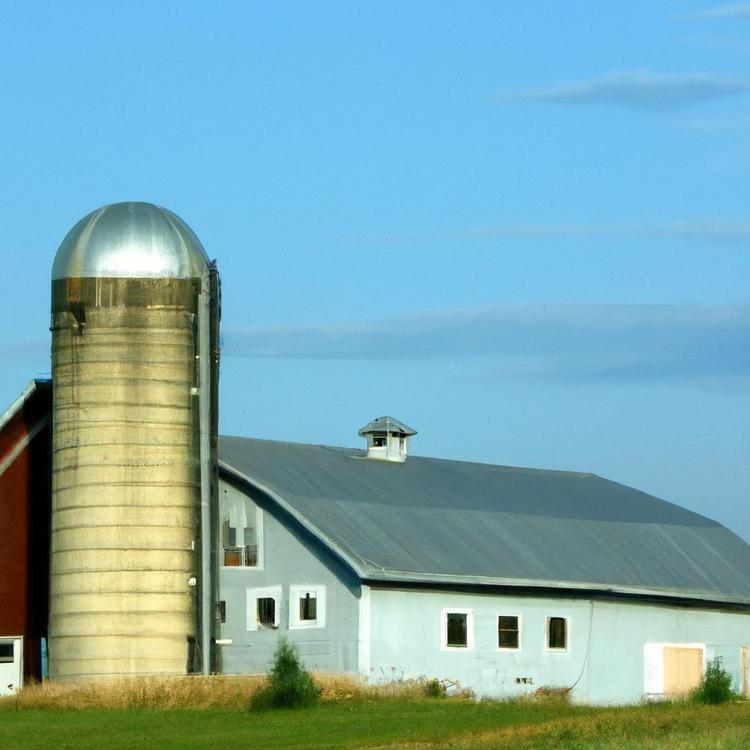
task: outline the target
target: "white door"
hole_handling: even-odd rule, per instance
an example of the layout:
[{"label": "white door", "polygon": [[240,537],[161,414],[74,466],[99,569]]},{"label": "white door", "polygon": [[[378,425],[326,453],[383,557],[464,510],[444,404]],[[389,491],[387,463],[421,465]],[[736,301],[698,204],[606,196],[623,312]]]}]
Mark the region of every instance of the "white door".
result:
[{"label": "white door", "polygon": [[22,684],[22,662],[23,658],[22,649],[23,638],[19,637],[9,638],[0,637],[0,696],[13,694],[21,688]]}]

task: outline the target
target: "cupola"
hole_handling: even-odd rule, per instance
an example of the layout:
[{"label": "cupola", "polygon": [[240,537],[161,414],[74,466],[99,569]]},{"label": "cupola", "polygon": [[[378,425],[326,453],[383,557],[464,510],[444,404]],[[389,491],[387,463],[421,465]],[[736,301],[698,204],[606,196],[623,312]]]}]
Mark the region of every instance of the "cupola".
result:
[{"label": "cupola", "polygon": [[407,459],[408,438],[418,433],[392,417],[384,416],[372,421],[358,431],[358,435],[367,439],[367,458],[397,462],[403,462]]}]

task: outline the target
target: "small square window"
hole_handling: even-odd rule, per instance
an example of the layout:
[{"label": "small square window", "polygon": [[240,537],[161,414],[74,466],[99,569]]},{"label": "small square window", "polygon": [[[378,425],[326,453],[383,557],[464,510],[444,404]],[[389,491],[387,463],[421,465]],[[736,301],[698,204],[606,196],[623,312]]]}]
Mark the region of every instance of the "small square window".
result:
[{"label": "small square window", "polygon": [[257,598],[256,611],[257,621],[258,625],[265,627],[274,627],[276,623],[276,603],[274,598],[270,597]]},{"label": "small square window", "polygon": [[326,610],[326,586],[318,584],[311,585],[291,585],[289,591],[289,598],[290,628],[325,628]]},{"label": "small square window", "polygon": [[473,618],[473,610],[469,608],[444,608],[441,613],[441,650],[446,651],[453,651],[470,650],[474,648]]},{"label": "small square window", "polygon": [[10,642],[0,642],[0,663],[12,663],[14,660],[14,645],[12,641]]},{"label": "small square window", "polygon": [[308,592],[303,593],[305,594],[299,597],[299,618],[300,622],[311,621],[315,621],[317,618],[317,600],[315,592]]},{"label": "small square window", "polygon": [[468,625],[467,623],[468,617],[466,613],[461,613],[451,612],[446,614],[447,622],[447,638],[446,642],[449,647],[466,647],[468,644]]},{"label": "small square window", "polygon": [[498,616],[498,648],[503,649],[512,649],[517,650],[519,647],[519,620],[518,616]]},{"label": "small square window", "polygon": [[280,624],[282,586],[270,586],[261,588],[247,589],[247,630],[253,631],[278,628]]},{"label": "small square window", "polygon": [[564,650],[567,648],[567,622],[566,618],[558,617],[549,617],[547,623],[547,646],[549,649]]}]

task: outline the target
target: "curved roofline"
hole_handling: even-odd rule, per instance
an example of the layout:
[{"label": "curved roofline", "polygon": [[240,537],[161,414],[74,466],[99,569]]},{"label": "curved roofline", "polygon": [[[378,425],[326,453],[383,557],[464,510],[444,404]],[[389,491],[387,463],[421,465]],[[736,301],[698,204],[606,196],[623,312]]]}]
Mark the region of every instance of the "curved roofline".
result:
[{"label": "curved roofline", "polygon": [[729,605],[750,608],[750,599],[700,590],[656,588],[637,586],[617,585],[580,581],[565,581],[550,579],[530,579],[432,573],[417,573],[384,568],[371,561],[360,558],[340,546],[296,509],[275,490],[220,460],[219,465],[223,471],[269,497],[332,553],[352,569],[361,580],[375,583],[431,585],[498,587],[517,590],[525,589],[579,593],[585,593],[647,599],[671,600],[677,603],[701,602],[706,604]]},{"label": "curved roofline", "polygon": [[237,470],[225,462],[219,459],[219,467],[227,473],[266,495],[276,502],[281,508],[293,518],[314,537],[344,562],[361,578],[367,578],[367,573],[359,563],[359,559],[339,546],[317,527],[311,523],[279,494],[266,485]]}]

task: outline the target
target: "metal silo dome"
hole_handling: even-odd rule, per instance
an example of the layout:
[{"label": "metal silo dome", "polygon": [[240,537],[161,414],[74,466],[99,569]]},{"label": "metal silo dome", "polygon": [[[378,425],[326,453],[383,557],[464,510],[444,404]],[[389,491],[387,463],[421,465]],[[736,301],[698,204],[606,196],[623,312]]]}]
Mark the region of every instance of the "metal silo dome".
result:
[{"label": "metal silo dome", "polygon": [[101,277],[120,278],[199,278],[207,269],[209,262],[201,243],[188,225],[172,212],[162,207],[143,202],[123,202],[105,206],[92,212],[79,221],[67,234],[57,251],[52,270],[52,279]]},{"label": "metal silo dome", "polygon": [[138,201],[104,206],[81,219],[63,239],[52,266],[52,309],[53,449],[49,641],[50,676],[55,679],[180,673],[209,670],[212,619],[211,532],[210,510],[216,482],[216,456],[219,292],[217,272],[196,236],[182,220],[164,208]]}]

